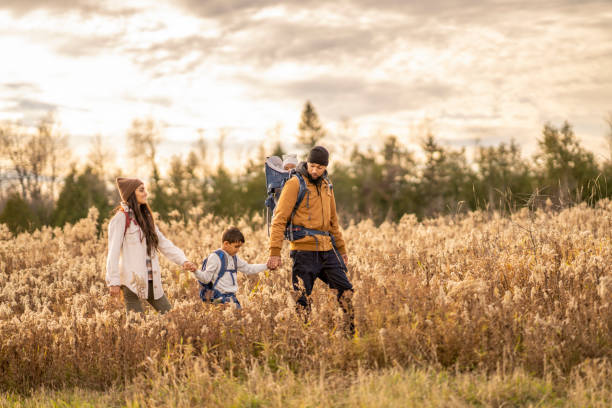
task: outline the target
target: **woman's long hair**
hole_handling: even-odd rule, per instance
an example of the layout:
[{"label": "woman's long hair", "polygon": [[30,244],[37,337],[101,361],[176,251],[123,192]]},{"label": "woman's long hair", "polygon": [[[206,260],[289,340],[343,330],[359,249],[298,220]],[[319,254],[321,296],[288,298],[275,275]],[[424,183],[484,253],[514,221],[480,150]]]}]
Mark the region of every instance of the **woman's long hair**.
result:
[{"label": "woman's long hair", "polygon": [[[143,204],[139,204],[134,193],[133,192],[127,200],[127,204],[132,210],[134,214],[134,220],[140,227],[143,232],[147,245],[147,252],[150,256],[153,251],[158,250],[159,240],[156,233],[155,224],[151,209],[148,203]],[[118,211],[121,207],[120,205],[116,210]]]}]

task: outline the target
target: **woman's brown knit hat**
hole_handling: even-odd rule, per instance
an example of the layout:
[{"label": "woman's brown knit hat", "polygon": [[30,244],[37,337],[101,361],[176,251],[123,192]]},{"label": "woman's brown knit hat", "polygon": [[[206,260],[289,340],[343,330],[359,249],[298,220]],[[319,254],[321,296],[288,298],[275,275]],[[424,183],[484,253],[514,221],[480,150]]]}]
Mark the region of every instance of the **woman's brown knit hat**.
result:
[{"label": "woman's brown knit hat", "polygon": [[133,178],[129,178],[117,177],[116,182],[122,201],[127,202],[128,199],[140,185],[145,184],[139,179]]}]

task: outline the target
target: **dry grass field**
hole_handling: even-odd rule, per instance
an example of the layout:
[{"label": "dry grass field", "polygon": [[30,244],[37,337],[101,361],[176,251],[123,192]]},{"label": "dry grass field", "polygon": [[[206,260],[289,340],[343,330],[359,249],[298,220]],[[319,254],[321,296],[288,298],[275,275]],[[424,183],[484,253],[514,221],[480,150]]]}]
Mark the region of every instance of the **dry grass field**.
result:
[{"label": "dry grass field", "polygon": [[[580,406],[609,407],[612,401],[612,203],[602,201],[593,208],[583,204],[560,212],[523,210],[509,217],[480,212],[419,222],[407,215],[399,223],[376,226],[366,222],[346,227],[358,335],[350,338],[342,329],[343,316],[332,292],[319,283],[314,287],[312,316],[308,323],[297,317],[290,284],[290,260],[286,252],[282,269],[250,278],[239,276],[241,310],[202,304],[197,295],[197,282],[162,257],[162,276],[173,310],[162,317],[149,308],[143,317],[127,322],[123,305],[110,299],[105,285],[106,225],[98,237],[95,210],[75,225],[13,236],[0,224],[0,406],[236,406]],[[160,229],[196,263],[220,245],[221,231],[229,224],[193,213],[193,221],[160,223]],[[240,255],[251,262],[267,261],[267,234],[260,220],[236,221],[248,239]]]}]

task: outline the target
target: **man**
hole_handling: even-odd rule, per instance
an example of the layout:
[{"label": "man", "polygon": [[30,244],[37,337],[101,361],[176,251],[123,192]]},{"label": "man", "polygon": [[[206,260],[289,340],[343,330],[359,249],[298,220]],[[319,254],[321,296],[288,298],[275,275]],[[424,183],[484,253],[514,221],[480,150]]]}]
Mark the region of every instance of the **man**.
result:
[{"label": "man", "polygon": [[299,293],[297,302],[307,313],[310,309],[310,297],[316,278],[320,279],[332,289],[337,291],[337,298],[348,319],[348,329],[352,335],[354,331],[353,313],[351,299],[354,288],[346,276],[348,259],[345,245],[338,222],[333,186],[327,178],[327,168],[329,160],[329,153],[323,146],[316,146],[310,151],[306,162],[300,163],[295,170],[297,174],[287,181],[280,196],[272,221],[270,238],[268,268],[273,270],[282,264],[280,255],[284,237],[291,241],[291,256],[293,260],[292,277],[293,288]]}]

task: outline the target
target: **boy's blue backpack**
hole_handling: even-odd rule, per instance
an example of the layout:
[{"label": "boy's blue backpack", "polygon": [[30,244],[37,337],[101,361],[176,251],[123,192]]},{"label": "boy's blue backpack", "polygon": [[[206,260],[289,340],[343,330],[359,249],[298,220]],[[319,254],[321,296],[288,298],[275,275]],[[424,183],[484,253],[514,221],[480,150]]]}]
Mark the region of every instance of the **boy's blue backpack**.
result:
[{"label": "boy's blue backpack", "polygon": [[[228,270],[227,267],[227,262],[225,256],[225,252],[219,249],[215,251],[221,262],[221,266],[214,283],[211,281],[206,284],[198,280],[201,287],[199,294],[200,298],[205,302],[211,302],[221,294],[216,290],[216,286],[219,281],[224,275],[228,271],[229,271],[232,278],[232,282],[235,283],[235,278],[234,276],[237,272],[236,268],[237,266],[237,260],[236,255],[232,257],[234,261],[234,270]],[[202,264],[201,270],[205,271],[208,258],[205,258]]]}]

